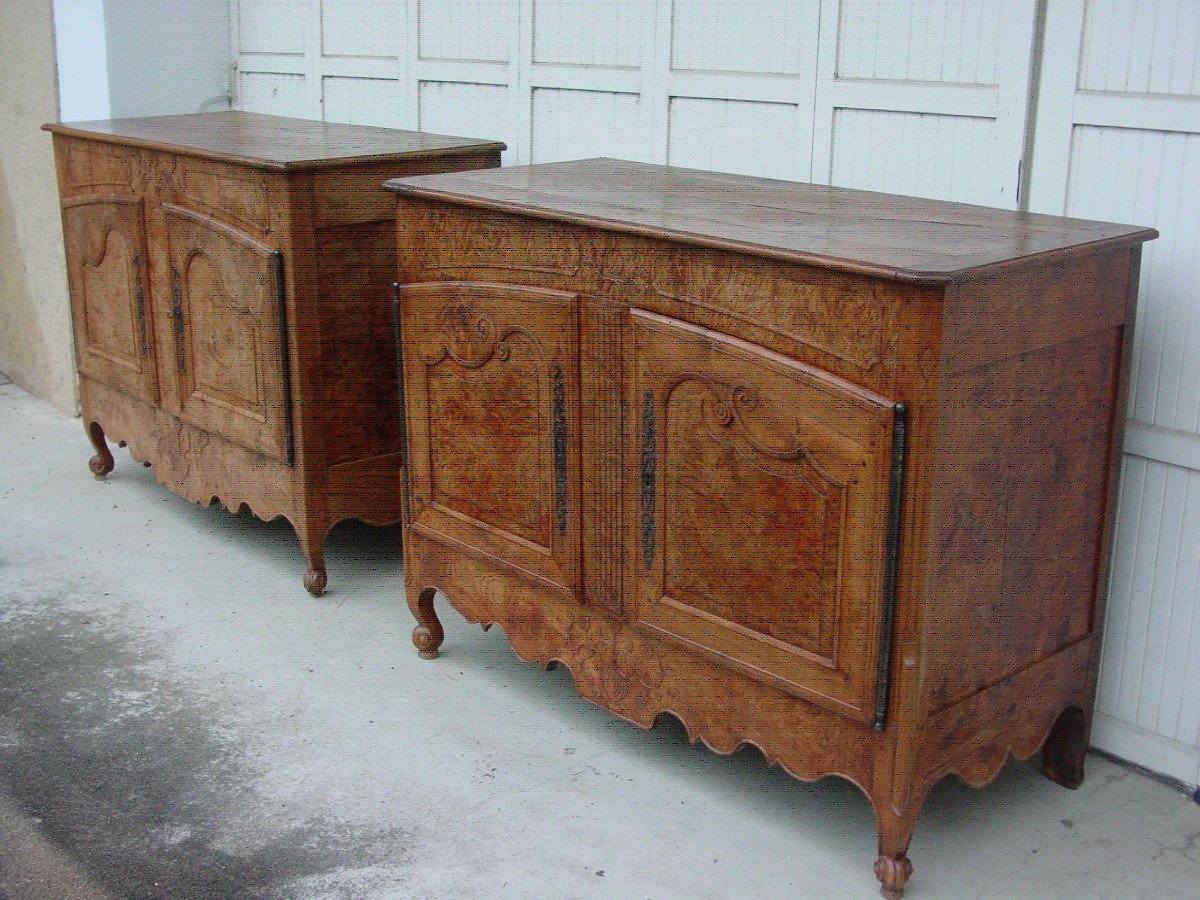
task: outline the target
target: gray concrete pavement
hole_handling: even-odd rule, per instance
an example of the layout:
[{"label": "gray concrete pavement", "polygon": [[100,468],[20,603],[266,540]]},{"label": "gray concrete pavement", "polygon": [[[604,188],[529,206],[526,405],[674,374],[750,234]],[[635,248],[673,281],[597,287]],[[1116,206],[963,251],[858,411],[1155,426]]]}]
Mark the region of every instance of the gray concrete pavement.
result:
[{"label": "gray concrete pavement", "polygon": [[[350,525],[334,530],[329,551],[330,594],[315,602],[301,588],[302,558],[288,526],[192,505],[171,495],[123,451],[108,481],[92,480],[82,427],[8,384],[0,397],[0,897],[557,898],[875,897],[873,822],[858,791],[836,780],[806,786],[772,770],[749,749],[726,759],[689,745],[678,724],[642,732],[577,699],[567,672],[546,673],[516,661],[498,628],[485,635],[447,610],[446,654],[438,662],[420,662],[408,642],[411,623],[401,600],[399,531]],[[910,853],[917,868],[908,895],[917,898],[1177,897],[1200,896],[1200,807],[1181,794],[1105,760],[1092,757],[1086,786],[1069,793],[1016,763],[983,792],[944,782],[929,800]]]}]

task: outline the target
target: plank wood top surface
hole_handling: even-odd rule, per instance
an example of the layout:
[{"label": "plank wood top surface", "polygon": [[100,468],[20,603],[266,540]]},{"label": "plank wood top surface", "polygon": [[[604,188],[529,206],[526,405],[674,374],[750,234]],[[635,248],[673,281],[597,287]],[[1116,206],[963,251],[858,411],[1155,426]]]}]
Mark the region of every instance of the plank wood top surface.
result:
[{"label": "plank wood top surface", "polygon": [[506,148],[501,142],[385,128],[339,124],[244,112],[221,112],[215,113],[133,118],[50,124],[43,127],[50,132],[119,144],[162,150],[280,171],[312,169],[333,164],[496,152]]},{"label": "plank wood top surface", "polygon": [[1137,243],[1158,237],[1153,229],[796,182],[599,158],[561,163],[395,179],[385,185],[397,193],[587,225],[917,283],[944,283],[968,276],[974,269],[1097,243]]}]

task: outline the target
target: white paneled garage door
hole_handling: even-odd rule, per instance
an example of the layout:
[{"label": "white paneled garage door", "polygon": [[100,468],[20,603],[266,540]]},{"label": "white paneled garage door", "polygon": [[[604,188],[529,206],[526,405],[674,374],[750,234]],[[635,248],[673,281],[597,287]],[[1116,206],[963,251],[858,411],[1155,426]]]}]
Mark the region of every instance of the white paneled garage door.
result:
[{"label": "white paneled garage door", "polygon": [[1163,238],[1147,247],[1135,351],[1127,454],[1095,741],[1098,745],[1194,785],[1200,781],[1200,65],[1200,2],[1190,0],[664,0],[232,0],[240,107],[257,111],[499,139],[509,143],[506,165],[603,155],[796,179],[1156,226]]}]

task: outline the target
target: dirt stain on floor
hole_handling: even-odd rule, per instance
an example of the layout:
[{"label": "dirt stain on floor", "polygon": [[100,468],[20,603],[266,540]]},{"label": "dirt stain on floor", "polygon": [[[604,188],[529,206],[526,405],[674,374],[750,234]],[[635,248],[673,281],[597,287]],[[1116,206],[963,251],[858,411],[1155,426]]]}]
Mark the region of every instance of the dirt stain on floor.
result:
[{"label": "dirt stain on floor", "polygon": [[247,757],[244,737],[221,714],[222,697],[172,671],[151,641],[136,641],[119,624],[99,618],[78,601],[78,585],[42,583],[34,596],[0,595],[0,787],[46,839],[66,853],[108,891],[129,898],[232,897],[377,897],[370,873],[374,867],[403,865],[412,837],[399,827],[366,834],[337,822],[310,817],[290,822],[277,806],[255,794],[255,772]]}]

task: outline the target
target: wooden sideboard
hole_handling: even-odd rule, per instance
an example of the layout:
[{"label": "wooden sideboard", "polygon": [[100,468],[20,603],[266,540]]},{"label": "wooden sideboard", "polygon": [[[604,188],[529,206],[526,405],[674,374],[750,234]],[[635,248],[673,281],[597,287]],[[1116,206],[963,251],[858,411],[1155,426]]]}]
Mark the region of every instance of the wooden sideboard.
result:
[{"label": "wooden sideboard", "polygon": [[264,520],[284,516],[294,525],[309,562],[304,585],[316,596],[326,588],[323,541],[333,523],[351,517],[382,525],[399,519],[400,438],[389,290],[395,278],[392,197],[380,187],[388,177],[499,166],[501,143],[386,129],[338,125],[246,113],[220,113],[46,125],[54,133],[84,424],[96,452],[89,467],[100,478],[115,466],[105,437],[124,445],[176,494],[205,504],[217,499],[233,512],[244,506]]},{"label": "wooden sideboard", "polygon": [[911,872],[906,847],[929,788],[951,773],[978,787],[994,779],[1009,756],[1040,756],[1041,769],[1061,785],[1079,785],[1092,712],[1140,247],[1152,230],[802,184],[605,160],[588,161],[391,181],[398,198],[401,338],[406,429],[405,583],[421,655],[435,657],[444,635],[433,605],[437,590],[469,621],[501,625],[521,659],[569,667],[581,695],[642,728],[669,712],[718,754],[749,743],[802,780],[837,775],[857,785],[872,803],[879,829],[878,877],[884,896],[899,897]]}]

